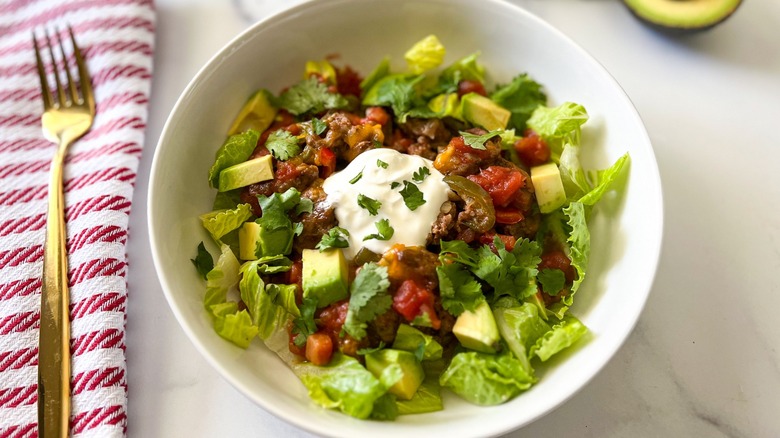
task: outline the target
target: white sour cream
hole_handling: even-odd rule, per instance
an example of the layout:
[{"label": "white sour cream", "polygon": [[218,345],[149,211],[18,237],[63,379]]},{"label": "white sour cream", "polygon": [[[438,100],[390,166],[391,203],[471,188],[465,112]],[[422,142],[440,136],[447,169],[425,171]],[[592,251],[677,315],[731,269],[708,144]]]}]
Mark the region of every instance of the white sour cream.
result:
[{"label": "white sour cream", "polygon": [[[388,148],[379,148],[367,151],[359,155],[342,171],[332,175],[324,181],[323,188],[328,196],[328,202],[335,206],[335,215],[339,222],[339,226],[349,231],[349,247],[344,249],[344,255],[351,260],[362,247],[381,255],[393,245],[399,243],[409,246],[424,246],[433,224],[437,218],[443,203],[448,200],[449,186],[443,181],[444,175],[435,169],[432,161],[418,156],[405,154]],[[416,185],[423,194],[425,202],[413,211],[408,208],[400,192],[406,180]],[[366,236],[378,233],[376,223],[387,218],[394,231],[393,237],[386,241],[375,239],[363,240]],[[366,196],[382,203],[376,215],[370,215],[368,210],[358,205],[358,195]],[[413,175],[422,167],[427,168],[430,173],[422,182],[413,181]],[[362,176],[354,183],[349,182],[362,172]],[[381,167],[379,161],[387,163],[386,168]],[[392,190],[390,185],[395,182],[398,186]]]}]

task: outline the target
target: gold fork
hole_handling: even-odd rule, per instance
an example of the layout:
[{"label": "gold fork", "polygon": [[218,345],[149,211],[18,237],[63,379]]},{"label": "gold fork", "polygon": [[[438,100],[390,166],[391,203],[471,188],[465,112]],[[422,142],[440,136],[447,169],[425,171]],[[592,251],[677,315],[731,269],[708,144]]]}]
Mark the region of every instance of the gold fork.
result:
[{"label": "gold fork", "polygon": [[38,379],[38,429],[41,437],[67,437],[69,433],[71,360],[70,351],[70,326],[68,276],[63,184],[63,165],[68,147],[91,128],[95,113],[95,104],[87,68],[72,31],[68,26],[79,78],[80,91],[73,79],[59,32],[55,31],[67,81],[68,92],[63,89],[51,39],[46,31],[45,40],[51,61],[56,87],[56,97],[51,94],[39,44],[33,32],[33,40],[38,71],[40,78],[44,110],[42,121],[44,136],[59,145],[51,163],[49,187],[48,212],[44,253],[40,324]]}]

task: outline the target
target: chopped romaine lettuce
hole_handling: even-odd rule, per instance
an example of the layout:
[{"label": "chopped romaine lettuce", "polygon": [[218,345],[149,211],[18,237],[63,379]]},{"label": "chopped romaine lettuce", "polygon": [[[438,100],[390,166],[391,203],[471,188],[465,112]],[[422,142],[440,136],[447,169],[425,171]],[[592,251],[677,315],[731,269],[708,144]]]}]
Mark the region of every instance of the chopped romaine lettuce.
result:
[{"label": "chopped romaine lettuce", "polygon": [[590,247],[590,233],[586,221],[586,214],[583,204],[579,202],[572,202],[562,210],[568,218],[568,225],[571,230],[570,234],[567,240],[569,244],[569,256],[572,266],[577,270],[577,278],[575,279],[571,288],[571,293],[563,297],[562,300],[567,306],[573,305],[573,298],[580,285],[584,279],[588,263]]},{"label": "chopped romaine lettuce", "polygon": [[572,345],[586,334],[588,333],[588,329],[576,318],[570,315],[567,315],[547,332],[542,337],[538,338],[534,345],[529,350],[529,355],[536,355],[540,360],[545,361],[555,354],[563,350]]},{"label": "chopped romaine lettuce", "polygon": [[443,70],[439,76],[436,91],[437,93],[452,93],[457,91],[459,82],[465,80],[476,81],[484,84],[484,67],[476,61],[480,52],[476,52],[461,59],[455,62]]},{"label": "chopped romaine lettuce", "polygon": [[259,136],[257,131],[251,129],[239,134],[231,135],[219,149],[216,154],[215,161],[209,171],[209,182],[212,188],[218,188],[219,174],[225,168],[244,162],[249,158],[256,146]]},{"label": "chopped romaine lettuce", "polygon": [[220,255],[215,266],[207,275],[206,293],[204,299],[204,305],[207,310],[211,310],[211,306],[226,302],[228,291],[238,285],[239,281],[239,271],[240,265],[235,255],[228,245],[222,245]]},{"label": "chopped romaine lettuce", "polygon": [[[214,326],[216,331],[220,336],[229,341],[242,348],[248,348],[251,341],[258,334],[258,330],[257,326],[253,325],[250,317],[246,310],[235,313],[221,312],[215,315]],[[236,304],[234,303],[225,303],[228,304]]]},{"label": "chopped romaine lettuce", "polygon": [[388,75],[390,71],[390,62],[389,57],[385,57],[369,75],[360,83],[360,87],[364,94],[369,90],[381,79]]},{"label": "chopped romaine lettuce", "polygon": [[525,372],[529,375],[533,375],[533,370],[530,363],[530,350],[539,338],[549,331],[550,327],[542,318],[536,305],[529,303],[525,303],[518,307],[504,308],[495,308],[494,313],[499,331],[502,337],[511,351],[521,364]]},{"label": "chopped romaine lettuce", "polygon": [[410,71],[415,74],[420,74],[437,67],[441,64],[447,51],[435,35],[429,35],[414,45],[406,52],[404,56]]},{"label": "chopped romaine lettuce", "polygon": [[509,352],[498,354],[490,354],[471,351],[456,354],[449,365],[440,376],[440,384],[448,388],[469,402],[483,406],[497,405],[506,402],[524,390],[528,389],[535,381],[532,375],[528,374],[520,361]]},{"label": "chopped romaine lettuce", "polygon": [[577,146],[580,145],[581,126],[588,120],[588,116],[587,112],[583,106],[572,102],[566,102],[559,106],[550,108],[543,106],[538,106],[527,121],[527,126],[540,135],[547,143],[551,150],[553,160],[558,162],[564,146],[567,143]]},{"label": "chopped romaine lettuce", "polygon": [[598,202],[603,195],[620,175],[623,169],[630,161],[628,153],[627,153],[622,156],[611,166],[607,169],[597,172],[598,179],[595,183],[595,187],[578,201],[585,205],[591,206]]},{"label": "chopped romaine lettuce", "polygon": [[272,296],[266,290],[266,286],[258,272],[258,267],[262,264],[260,260],[245,262],[241,267],[240,272],[242,276],[239,286],[241,298],[247,307],[251,319],[251,323],[257,327],[259,336],[263,339],[268,338],[274,331],[277,326],[281,325],[286,320],[287,312],[283,307],[275,303]]},{"label": "chopped romaine lettuce", "polygon": [[228,210],[218,210],[207,213],[200,216],[201,221],[203,226],[210,234],[216,243],[221,244],[223,237],[232,231],[237,229],[245,222],[253,216],[252,210],[250,204],[239,204],[236,208]]},{"label": "chopped romaine lettuce", "polygon": [[427,377],[418,388],[411,400],[397,400],[396,403],[399,415],[404,415],[417,414],[438,411],[443,409],[441,394],[441,386],[436,377]]}]

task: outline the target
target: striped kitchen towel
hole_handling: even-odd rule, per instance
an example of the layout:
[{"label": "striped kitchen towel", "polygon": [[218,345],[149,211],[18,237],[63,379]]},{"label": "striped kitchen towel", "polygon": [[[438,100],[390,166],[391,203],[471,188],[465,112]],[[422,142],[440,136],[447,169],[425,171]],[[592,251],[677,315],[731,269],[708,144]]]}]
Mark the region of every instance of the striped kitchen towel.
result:
[{"label": "striped kitchen towel", "polygon": [[49,168],[56,146],[43,138],[40,122],[42,104],[32,42],[33,32],[41,39],[44,31],[65,33],[70,24],[85,56],[92,77],[97,113],[92,130],[69,149],[64,175],[71,296],[72,403],[71,432],[74,436],[116,437],[126,435],[127,379],[125,356],[126,285],[128,220],[135,178],[144,138],[151,81],[155,18],[153,0],[0,0],[0,438],[37,436],[37,357],[41,280]]}]

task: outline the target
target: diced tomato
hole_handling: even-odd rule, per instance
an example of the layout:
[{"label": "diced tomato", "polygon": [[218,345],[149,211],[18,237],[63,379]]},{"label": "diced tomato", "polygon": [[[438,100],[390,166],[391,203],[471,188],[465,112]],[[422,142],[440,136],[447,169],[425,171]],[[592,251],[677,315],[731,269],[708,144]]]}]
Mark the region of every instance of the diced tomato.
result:
[{"label": "diced tomato", "polygon": [[366,115],[363,121],[364,123],[368,122],[372,122],[377,123],[384,126],[388,123],[389,119],[389,115],[384,108],[376,106],[366,108]]},{"label": "diced tomato", "polygon": [[391,142],[390,144],[396,149],[403,151],[406,151],[412,143],[412,141],[404,136],[400,129],[394,129],[393,132]]},{"label": "diced tomato", "polygon": [[510,235],[498,234],[492,231],[484,234],[479,237],[479,242],[484,245],[489,245],[493,251],[493,252],[497,252],[497,248],[495,247],[494,240],[496,236],[502,241],[507,251],[512,251],[516,243],[516,239]]},{"label": "diced tomato", "polygon": [[278,161],[277,164],[275,174],[275,179],[280,182],[284,182],[292,180],[300,175],[300,171],[297,166],[293,164],[288,161]]},{"label": "diced tomato", "polygon": [[475,182],[488,192],[492,199],[495,206],[500,207],[506,207],[512,200],[517,191],[525,184],[525,177],[519,170],[498,166],[491,166],[482,170],[479,174],[467,176],[469,179]]},{"label": "diced tomato", "polygon": [[294,123],[282,128],[291,134],[295,136],[297,136],[301,134],[302,130],[299,124],[295,123]]},{"label": "diced tomato", "polygon": [[358,73],[348,66],[346,66],[337,70],[337,92],[343,95],[352,95],[359,98],[361,93],[360,84],[363,80]]},{"label": "diced tomato", "polygon": [[331,304],[322,310],[321,311],[318,317],[318,324],[324,332],[330,336],[335,346],[338,345],[339,339],[339,335],[345,322],[349,306],[348,300],[343,300]]},{"label": "diced tomato", "polygon": [[325,365],[330,362],[333,352],[333,343],[331,337],[327,334],[323,332],[318,332],[308,336],[306,344],[305,355],[307,360],[316,365]]},{"label": "diced tomato", "polygon": [[495,212],[496,222],[500,224],[505,224],[509,225],[517,223],[524,219],[524,215],[518,210],[510,208],[495,208]]},{"label": "diced tomato", "polygon": [[393,309],[404,317],[408,321],[412,321],[417,317],[428,316],[434,329],[439,329],[441,323],[434,309],[434,294],[429,290],[420,286],[412,280],[405,280],[401,285],[395,294],[393,300]]},{"label": "diced tomato", "polygon": [[551,152],[545,141],[535,132],[529,129],[525,131],[525,136],[521,138],[514,144],[514,148],[522,162],[529,167],[536,166],[544,164],[550,160]]},{"label": "diced tomato", "polygon": [[297,335],[293,334],[293,325],[291,320],[287,325],[288,339],[288,348],[290,352],[296,355],[301,356],[305,356],[305,352],[304,348],[296,345],[294,341]]},{"label": "diced tomato", "polygon": [[337,158],[335,154],[331,149],[327,148],[323,148],[319,150],[319,163],[322,167],[320,170],[320,175],[322,178],[326,178],[334,172],[336,168],[336,160]]},{"label": "diced tomato", "polygon": [[541,261],[538,266],[538,270],[549,269],[560,269],[564,273],[567,283],[572,283],[575,278],[575,270],[570,260],[562,250],[558,249],[552,249],[544,252],[541,256]]},{"label": "diced tomato", "polygon": [[469,93],[475,93],[479,94],[483,96],[487,96],[487,94],[483,84],[481,82],[473,80],[463,80],[458,83],[458,88],[457,92],[459,97]]},{"label": "diced tomato", "polygon": [[469,154],[474,155],[480,158],[486,158],[490,156],[490,152],[486,150],[475,149],[470,146],[466,144],[462,136],[456,136],[458,137],[453,137],[448,145],[448,150],[451,146],[457,152]]}]

